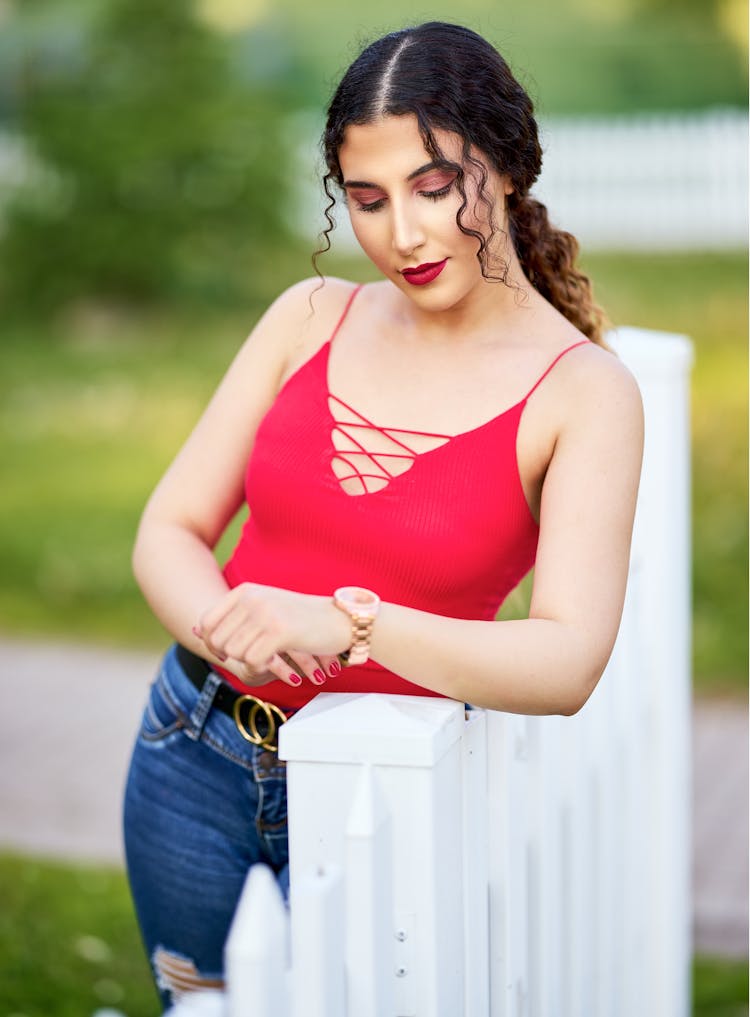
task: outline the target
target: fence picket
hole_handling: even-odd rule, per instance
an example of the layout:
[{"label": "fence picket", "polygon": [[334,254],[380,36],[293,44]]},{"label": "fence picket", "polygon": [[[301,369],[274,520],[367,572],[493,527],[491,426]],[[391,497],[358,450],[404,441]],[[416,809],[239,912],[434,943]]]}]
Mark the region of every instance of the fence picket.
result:
[{"label": "fence picket", "polygon": [[356,788],[346,830],[346,923],[347,993],[349,1014],[359,1017],[377,1017],[395,1012],[394,976],[395,966],[393,916],[392,831],[389,811],[371,765],[364,765]]},{"label": "fence picket", "polygon": [[274,1017],[288,1017],[288,919],[281,894],[273,874],[265,865],[255,865],[249,871],[230,930],[225,950],[225,959],[228,999],[228,1017],[251,1017],[259,1013],[274,1014]]},{"label": "fence picket", "polygon": [[531,836],[529,813],[530,790],[528,729],[529,718],[491,711],[487,715],[489,890],[490,918],[490,1012],[493,1017],[529,1017],[529,997],[530,891],[529,853]]},{"label": "fence picket", "polygon": [[339,866],[315,867],[296,880],[292,888],[291,903],[292,989],[292,1017],[346,1017],[345,952],[345,926],[341,919],[344,911],[344,888],[342,874]]},{"label": "fence picket", "polygon": [[462,741],[462,838],[464,902],[464,955],[466,959],[464,1017],[489,1017],[489,914],[488,881],[489,876],[487,795],[488,791],[487,734],[486,711],[472,710],[467,712],[466,724]]}]

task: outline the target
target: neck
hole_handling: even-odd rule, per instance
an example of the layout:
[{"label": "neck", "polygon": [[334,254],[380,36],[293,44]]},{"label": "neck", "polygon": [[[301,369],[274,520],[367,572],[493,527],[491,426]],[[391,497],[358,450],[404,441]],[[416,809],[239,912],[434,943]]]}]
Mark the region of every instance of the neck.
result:
[{"label": "neck", "polygon": [[409,302],[407,313],[419,335],[428,342],[435,343],[448,342],[452,345],[462,342],[471,342],[476,336],[490,334],[496,337],[509,330],[503,325],[527,316],[542,298],[525,277],[514,251],[504,281],[481,280],[473,290],[461,301],[444,310],[432,310]]}]

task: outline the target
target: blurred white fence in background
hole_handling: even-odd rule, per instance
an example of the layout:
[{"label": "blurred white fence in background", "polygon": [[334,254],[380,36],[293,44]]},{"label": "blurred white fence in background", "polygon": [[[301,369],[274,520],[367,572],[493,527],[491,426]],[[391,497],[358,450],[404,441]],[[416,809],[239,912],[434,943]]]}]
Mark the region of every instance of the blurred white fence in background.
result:
[{"label": "blurred white fence in background", "polygon": [[227,945],[228,997],[205,1001],[231,1017],[517,1017],[687,1017],[690,1011],[689,790],[689,463],[688,388],[692,349],[684,337],[627,329],[612,341],[641,384],[646,412],[646,448],[625,611],[613,658],[588,704],[574,717],[525,717],[465,708],[454,701],[377,695],[321,694],[281,729],[281,753],[288,762],[292,912],[286,912],[271,872],[260,865],[250,872]]},{"label": "blurred white fence in background", "polygon": [[[596,117],[549,118],[539,123],[544,154],[543,171],[533,193],[548,206],[553,223],[574,233],[587,250],[694,250],[746,248],[748,241],[748,116],[745,110],[717,109],[702,112],[649,114]],[[314,237],[323,223],[320,179],[312,170],[320,160],[315,151],[320,125],[316,117],[302,116],[290,120],[290,139],[297,139],[299,195],[290,214],[290,222],[303,239]],[[335,248],[349,251],[358,248],[344,207],[339,201],[333,240]]]},{"label": "blurred white fence in background", "polygon": [[721,249],[747,246],[748,238],[748,117],[744,111],[718,110],[703,114],[640,115],[602,119],[558,119],[542,125],[542,141],[545,152],[543,173],[534,191],[548,207],[554,222],[575,234],[587,249]]}]

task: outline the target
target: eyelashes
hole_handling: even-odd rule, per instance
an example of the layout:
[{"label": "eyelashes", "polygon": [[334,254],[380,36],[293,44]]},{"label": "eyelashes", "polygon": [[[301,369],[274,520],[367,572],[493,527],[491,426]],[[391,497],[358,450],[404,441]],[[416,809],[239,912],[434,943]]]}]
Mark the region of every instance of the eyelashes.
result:
[{"label": "eyelashes", "polygon": [[[450,183],[441,188],[435,190],[418,192],[419,195],[433,201],[437,201],[447,196],[453,188],[455,181],[451,181]],[[364,203],[357,201],[357,210],[363,212],[375,212],[382,208],[385,203],[385,199],[381,198],[369,203]]]},{"label": "eyelashes", "polygon": [[453,181],[447,185],[437,190],[418,192],[423,196],[431,200],[437,200],[448,195],[453,186]]},{"label": "eyelashes", "polygon": [[379,199],[373,202],[365,204],[357,202],[357,210],[363,212],[374,212],[380,209],[384,203],[384,199]]}]

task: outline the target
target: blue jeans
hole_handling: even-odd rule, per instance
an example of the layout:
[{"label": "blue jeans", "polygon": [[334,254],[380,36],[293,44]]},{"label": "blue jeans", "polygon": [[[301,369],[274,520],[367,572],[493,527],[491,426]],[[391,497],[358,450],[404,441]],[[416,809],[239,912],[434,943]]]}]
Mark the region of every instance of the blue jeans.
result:
[{"label": "blue jeans", "polygon": [[212,673],[200,693],[183,673],[172,647],[167,653],[150,692],[132,758],[125,794],[124,823],[127,869],[139,923],[164,1006],[172,1004],[174,991],[201,987],[223,978],[223,949],[233,914],[249,868],[258,861],[269,865],[277,875],[283,894],[288,895],[288,856],[285,764],[272,752],[243,739],[232,718],[211,706],[220,679]]}]

